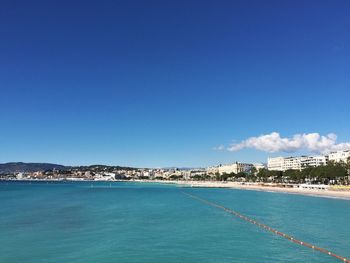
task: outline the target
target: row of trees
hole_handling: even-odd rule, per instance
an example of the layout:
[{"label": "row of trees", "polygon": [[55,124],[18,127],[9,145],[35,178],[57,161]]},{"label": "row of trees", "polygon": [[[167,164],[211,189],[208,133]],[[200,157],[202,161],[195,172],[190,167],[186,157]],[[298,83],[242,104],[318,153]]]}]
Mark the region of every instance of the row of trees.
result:
[{"label": "row of trees", "polygon": [[258,181],[263,182],[290,183],[307,183],[305,182],[328,184],[350,184],[350,160],[346,163],[336,163],[330,162],[328,165],[315,167],[308,167],[301,170],[288,170],[283,172],[281,171],[271,171],[266,169],[262,169],[257,172],[253,171],[249,173],[227,174],[216,174],[215,180],[224,181],[230,180],[235,181],[243,180],[246,181],[254,182]]}]

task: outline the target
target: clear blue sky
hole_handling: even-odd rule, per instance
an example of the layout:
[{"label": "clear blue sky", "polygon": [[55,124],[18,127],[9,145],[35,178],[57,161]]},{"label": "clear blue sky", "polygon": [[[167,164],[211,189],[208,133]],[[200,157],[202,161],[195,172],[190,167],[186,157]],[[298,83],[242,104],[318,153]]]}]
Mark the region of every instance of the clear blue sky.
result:
[{"label": "clear blue sky", "polygon": [[0,125],[0,162],[17,161],[53,162],[70,165],[100,163],[121,165],[157,167],[164,166],[202,166],[237,161],[266,161],[268,153],[247,149],[236,152],[214,151],[213,147],[276,131],[285,136],[301,133],[317,132],[321,134],[336,133],[340,141],[350,141],[350,1],[289,0],[283,1],[179,1],[23,1],[5,0],[0,2]]}]

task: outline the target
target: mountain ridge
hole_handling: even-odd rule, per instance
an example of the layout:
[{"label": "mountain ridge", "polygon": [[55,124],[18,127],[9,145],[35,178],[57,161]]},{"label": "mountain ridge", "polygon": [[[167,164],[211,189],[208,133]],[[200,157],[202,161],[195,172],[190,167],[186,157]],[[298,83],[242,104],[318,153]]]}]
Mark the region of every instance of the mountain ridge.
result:
[{"label": "mountain ridge", "polygon": [[34,172],[50,170],[56,169],[59,170],[64,170],[68,168],[68,166],[50,163],[35,163],[15,162],[7,162],[9,163],[4,163],[0,164],[0,173],[11,173],[30,172]]}]

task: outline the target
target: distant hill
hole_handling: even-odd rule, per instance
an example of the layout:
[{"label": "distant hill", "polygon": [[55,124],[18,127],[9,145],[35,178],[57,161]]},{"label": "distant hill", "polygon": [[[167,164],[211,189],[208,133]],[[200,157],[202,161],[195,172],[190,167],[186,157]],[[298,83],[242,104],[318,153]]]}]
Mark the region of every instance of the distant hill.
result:
[{"label": "distant hill", "polygon": [[56,169],[60,170],[64,170],[68,167],[62,165],[46,163],[32,163],[14,162],[10,162],[12,163],[8,163],[0,164],[0,174],[9,173],[30,172],[44,171],[49,170]]}]

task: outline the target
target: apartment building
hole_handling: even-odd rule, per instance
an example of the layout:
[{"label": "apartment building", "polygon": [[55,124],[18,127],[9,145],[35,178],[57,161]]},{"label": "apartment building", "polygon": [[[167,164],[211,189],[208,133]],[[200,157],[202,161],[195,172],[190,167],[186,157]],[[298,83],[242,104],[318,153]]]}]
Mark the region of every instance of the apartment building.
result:
[{"label": "apartment building", "polygon": [[300,156],[296,157],[282,157],[268,158],[268,169],[271,170],[281,171],[292,170],[300,170],[309,167],[315,167],[323,165],[326,165],[328,161],[328,156]]},{"label": "apartment building", "polygon": [[328,161],[328,156],[324,156],[320,155],[321,156],[308,156],[307,158],[301,159],[301,167],[302,169],[308,167],[315,167],[320,166],[327,165]]},{"label": "apartment building", "polygon": [[242,172],[248,172],[255,166],[252,164],[236,162],[232,164],[222,165],[212,167],[208,167],[207,169],[207,173],[209,174],[213,174],[217,173],[221,174],[228,173],[226,174],[234,173],[236,174]]},{"label": "apartment building", "polygon": [[243,163],[236,162],[236,163],[225,165],[220,166],[218,167],[220,175],[221,174],[228,173],[234,173],[236,174],[242,172],[249,172],[253,166],[253,164]]},{"label": "apartment building", "polygon": [[284,166],[285,158],[283,157],[276,157],[272,158],[268,158],[268,170],[280,171],[284,171]]},{"label": "apartment building", "polygon": [[343,162],[347,163],[348,158],[350,158],[350,150],[345,150],[347,151],[339,151],[331,152],[328,157],[329,159],[329,161],[338,162]]}]

